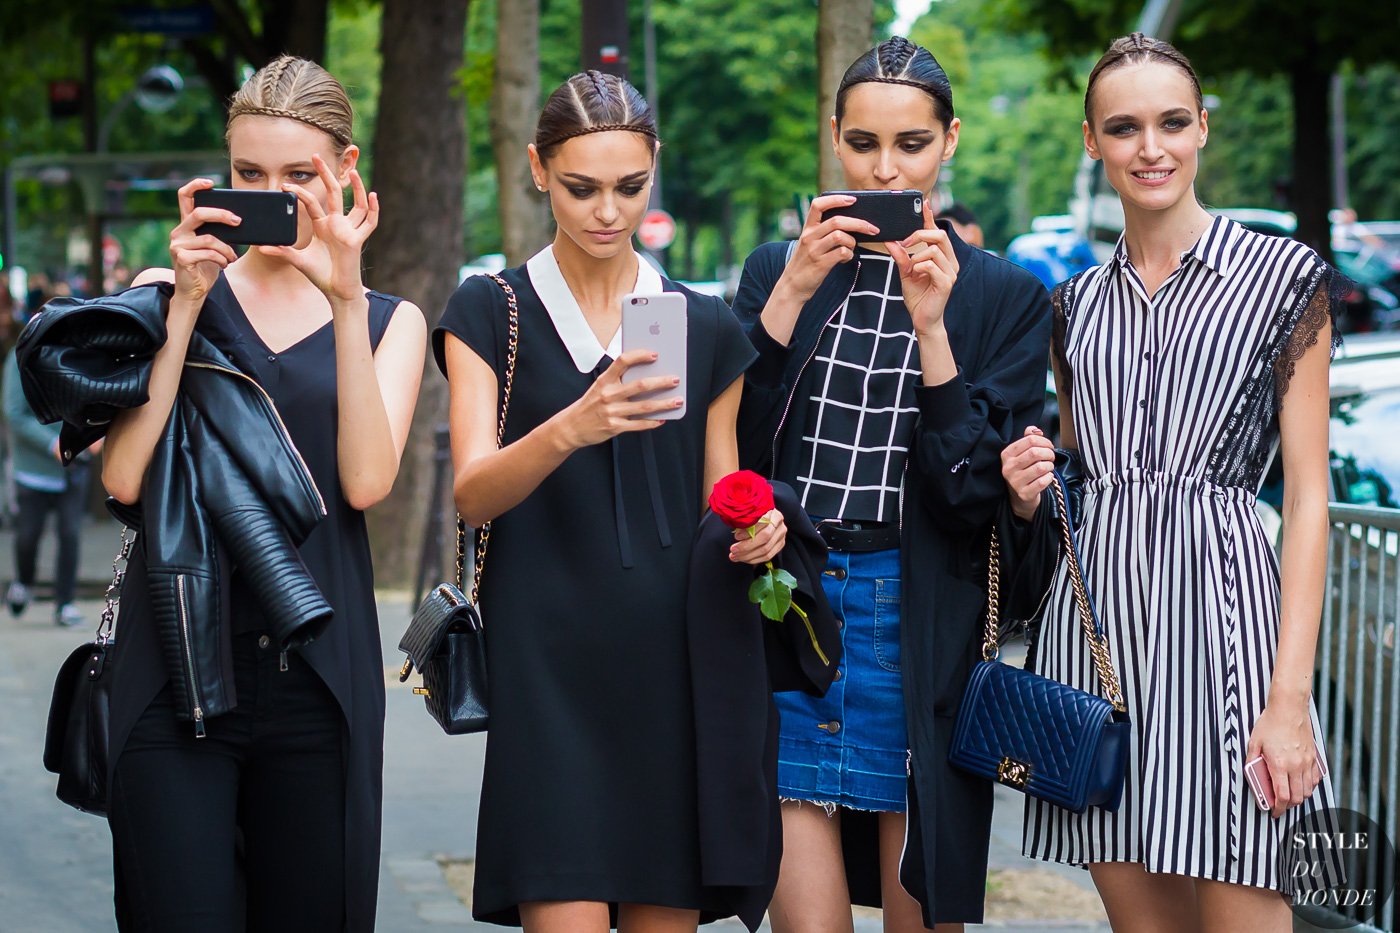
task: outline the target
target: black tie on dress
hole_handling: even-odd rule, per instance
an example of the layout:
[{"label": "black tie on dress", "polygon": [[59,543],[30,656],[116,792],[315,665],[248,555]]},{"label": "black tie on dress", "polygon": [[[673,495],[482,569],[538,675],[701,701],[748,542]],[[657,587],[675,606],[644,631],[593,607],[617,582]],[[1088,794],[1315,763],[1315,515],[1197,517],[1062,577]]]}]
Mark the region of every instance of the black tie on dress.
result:
[{"label": "black tie on dress", "polygon": [[[649,431],[641,433],[638,439],[641,446],[643,463],[659,541],[663,548],[672,547],[672,538],[662,493],[654,441]],[[614,513],[618,539],[621,563],[624,568],[631,569],[635,564],[628,527],[621,467],[623,435],[616,435],[611,440],[613,489],[614,493]],[[606,353],[592,371],[594,381],[614,362]]]}]

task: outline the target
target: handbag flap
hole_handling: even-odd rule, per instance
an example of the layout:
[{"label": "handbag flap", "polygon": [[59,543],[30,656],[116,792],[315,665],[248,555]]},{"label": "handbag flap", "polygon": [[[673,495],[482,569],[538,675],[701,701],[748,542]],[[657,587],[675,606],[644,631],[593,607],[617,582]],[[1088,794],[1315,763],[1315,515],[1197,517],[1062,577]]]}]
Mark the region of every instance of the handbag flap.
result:
[{"label": "handbag flap", "polygon": [[451,631],[476,631],[482,628],[479,613],[457,586],[444,582],[435,587],[424,599],[417,609],[398,646],[409,657],[399,676],[401,682],[406,680],[413,666],[421,670],[437,651],[445,635]]},{"label": "handbag flap", "polygon": [[952,744],[953,754],[962,764],[993,773],[1004,758],[1029,766],[1029,783],[1039,796],[1069,800],[1078,788],[1084,788],[1088,770],[1092,767],[1099,734],[1112,719],[1113,707],[1107,700],[1059,682],[1001,662],[982,662],[973,671]]},{"label": "handbag flap", "polygon": [[111,646],[89,643],[74,649],[62,664],[56,676],[49,712],[43,755],[44,768],[52,773],[59,774],[62,770],[65,741],[71,710],[75,703],[86,703],[86,698],[93,688],[91,684],[101,672],[106,663],[107,653]]}]

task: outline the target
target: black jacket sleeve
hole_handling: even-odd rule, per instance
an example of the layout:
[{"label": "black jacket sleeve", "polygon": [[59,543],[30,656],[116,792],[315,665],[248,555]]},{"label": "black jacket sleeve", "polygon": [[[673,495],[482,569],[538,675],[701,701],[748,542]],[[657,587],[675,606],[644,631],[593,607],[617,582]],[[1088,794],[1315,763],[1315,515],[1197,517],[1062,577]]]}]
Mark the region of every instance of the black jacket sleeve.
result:
[{"label": "black jacket sleeve", "polygon": [[1007,495],[1001,471],[1000,452],[1042,414],[1051,325],[1050,302],[1044,289],[1030,274],[1014,270],[1004,278],[999,295],[985,306],[990,330],[975,358],[979,364],[975,371],[960,367],[958,375],[942,385],[915,387],[920,416],[913,452],[923,487],[923,500],[935,524],[954,534],[986,527]]},{"label": "black jacket sleeve", "polygon": [[760,245],[746,260],[733,304],[733,311],[743,326],[758,357],[747,372],[736,427],[741,466],[766,474],[772,469],[772,443],[781,421],[790,390],[785,378],[792,348],[776,342],[763,328],[761,314],[785,265],[786,246],[782,242]]}]

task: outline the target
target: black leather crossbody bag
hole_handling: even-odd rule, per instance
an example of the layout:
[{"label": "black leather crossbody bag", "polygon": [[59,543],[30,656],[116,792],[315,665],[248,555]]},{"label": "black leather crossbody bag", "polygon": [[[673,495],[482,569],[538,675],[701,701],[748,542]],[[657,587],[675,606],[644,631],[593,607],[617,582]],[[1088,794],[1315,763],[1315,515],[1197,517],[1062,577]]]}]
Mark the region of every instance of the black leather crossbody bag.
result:
[{"label": "black leather crossbody bag", "polygon": [[47,770],[58,775],[56,794],[60,800],[80,810],[106,816],[108,799],[107,776],[109,752],[110,693],[115,662],[115,624],[119,595],[125,576],[125,565],[136,536],[124,526],[119,551],[113,562],[113,578],[107,589],[95,641],[75,649],[62,664],[56,678],[48,716],[43,762]]},{"label": "black leather crossbody bag", "polygon": [[[422,686],[414,688],[414,693],[424,697],[428,713],[451,735],[486,731],[489,720],[489,698],[485,632],[477,605],[483,568],[490,537],[491,522],[484,523],[476,534],[473,582],[469,598],[465,593],[466,523],[457,515],[456,581],[436,585],[418,607],[398,646],[407,656],[399,675],[400,682],[406,682],[415,666],[422,676]],[[502,446],[519,343],[519,314],[516,293],[500,276],[490,275],[508,299],[509,326],[506,365],[497,434],[497,447]]]}]

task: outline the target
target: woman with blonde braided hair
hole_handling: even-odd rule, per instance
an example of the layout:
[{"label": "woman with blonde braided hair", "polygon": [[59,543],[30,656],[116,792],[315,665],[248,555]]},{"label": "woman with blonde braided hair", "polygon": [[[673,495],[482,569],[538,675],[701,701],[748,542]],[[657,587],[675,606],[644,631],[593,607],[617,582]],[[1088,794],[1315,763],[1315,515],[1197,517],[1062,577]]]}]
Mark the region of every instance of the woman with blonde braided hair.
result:
[{"label": "woman with blonde braided hair", "polygon": [[[295,550],[333,614],[314,640],[284,649],[261,607],[267,596],[234,562],[216,580],[225,610],[218,619],[189,619],[191,652],[221,659],[177,685],[168,670],[152,615],[147,556],[139,544],[132,554],[118,624],[123,645],[112,688],[109,817],[114,842],[117,914],[121,930],[217,933],[373,930],[378,882],[384,705],[383,666],[364,511],[387,496],[395,479],[416,401],[425,347],[426,323],[413,303],[364,288],[360,251],[379,221],[379,202],[357,173],[350,102],[338,81],[312,61],[282,56],[251,76],[231,101],[226,132],[233,188],[294,193],[299,205],[296,242],[289,246],[253,246],[243,253],[198,228],[207,223],[240,224],[231,211],[193,204],[195,193],[215,185],[197,178],[179,190],[180,221],[170,236],[172,268],[144,270],[135,285],[163,289],[168,296],[167,339],[152,363],[148,403],[120,414],[108,434],[102,481],[123,504],[172,493],[155,481],[154,454],[165,438],[188,358],[211,344],[268,398],[315,487],[324,515]],[[237,550],[220,538],[210,545],[226,554]]]}]

